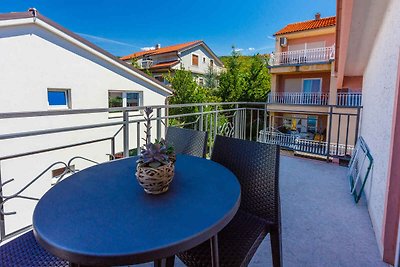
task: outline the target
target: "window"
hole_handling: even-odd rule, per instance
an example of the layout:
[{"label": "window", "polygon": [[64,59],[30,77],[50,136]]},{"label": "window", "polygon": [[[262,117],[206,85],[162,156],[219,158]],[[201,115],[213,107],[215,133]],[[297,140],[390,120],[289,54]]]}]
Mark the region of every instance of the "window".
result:
[{"label": "window", "polygon": [[204,86],[204,79],[203,78],[199,78],[198,82],[199,80],[198,84],[199,83],[200,86]]},{"label": "window", "polygon": [[303,92],[306,93],[319,93],[321,92],[321,88],[322,80],[321,78],[317,78],[315,79],[303,79]]},{"label": "window", "polygon": [[142,93],[138,92],[120,91],[109,91],[109,106],[110,108],[119,107],[133,107],[141,105],[142,101]]},{"label": "window", "polygon": [[206,57],[203,57],[203,63],[206,63]]},{"label": "window", "polygon": [[154,76],[155,79],[163,83],[164,83],[164,79],[165,80],[163,76]]},{"label": "window", "polygon": [[48,106],[52,108],[70,108],[70,91],[66,89],[48,89],[47,93],[48,99]]},{"label": "window", "polygon": [[315,116],[308,116],[307,119],[307,132],[316,133],[317,131],[317,117]]},{"label": "window", "polygon": [[194,54],[192,54],[192,65],[198,66],[199,64],[199,56]]},{"label": "window", "polygon": [[210,67],[213,68],[214,64],[214,60],[212,59],[210,59]]}]

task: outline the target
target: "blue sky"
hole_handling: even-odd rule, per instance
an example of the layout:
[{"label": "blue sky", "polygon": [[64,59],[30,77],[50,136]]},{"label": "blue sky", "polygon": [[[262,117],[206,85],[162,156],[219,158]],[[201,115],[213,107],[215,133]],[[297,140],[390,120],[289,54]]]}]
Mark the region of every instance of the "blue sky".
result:
[{"label": "blue sky", "polygon": [[110,52],[119,56],[125,55],[159,43],[164,46],[196,40],[204,40],[218,56],[230,54],[232,44],[242,50],[242,54],[267,53],[273,51],[274,43],[272,34],[289,23],[312,19],[316,12],[320,12],[322,17],[335,15],[336,1],[332,0],[216,0],[157,0],[143,1],[121,0],[0,0],[0,13],[25,11],[30,7],[36,7],[40,13],[82,36]]}]

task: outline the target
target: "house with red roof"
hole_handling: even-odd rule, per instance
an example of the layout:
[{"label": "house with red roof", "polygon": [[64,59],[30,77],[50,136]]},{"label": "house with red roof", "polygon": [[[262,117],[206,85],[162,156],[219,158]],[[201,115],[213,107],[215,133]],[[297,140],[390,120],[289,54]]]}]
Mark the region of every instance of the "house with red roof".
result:
[{"label": "house with red roof", "polygon": [[[271,116],[269,122],[271,135],[281,134],[282,138],[295,135],[295,138],[316,141],[339,140],[338,147],[349,143],[353,143],[355,138],[354,132],[356,121],[348,118],[344,121],[334,117],[330,120],[329,112],[342,111],[353,113],[357,113],[357,107],[361,106],[361,87],[359,80],[355,79],[345,88],[338,90],[334,73],[336,44],[336,16],[322,18],[318,12],[313,19],[289,24],[279,30],[274,34],[275,40],[275,50],[270,56],[269,67],[271,75],[271,91],[267,99]],[[342,123],[348,123],[348,129],[349,137],[346,130],[328,132],[330,123],[335,130]]]},{"label": "house with red roof", "polygon": [[192,72],[194,77],[199,85],[204,85],[204,75],[211,70],[216,73],[219,73],[224,67],[223,63],[218,57],[202,40],[179,44],[163,47],[159,43],[149,50],[137,52],[121,57],[122,60],[129,64],[134,64],[143,70],[147,70],[158,80],[166,84],[165,75],[170,73],[173,75],[174,71],[182,68]]}]

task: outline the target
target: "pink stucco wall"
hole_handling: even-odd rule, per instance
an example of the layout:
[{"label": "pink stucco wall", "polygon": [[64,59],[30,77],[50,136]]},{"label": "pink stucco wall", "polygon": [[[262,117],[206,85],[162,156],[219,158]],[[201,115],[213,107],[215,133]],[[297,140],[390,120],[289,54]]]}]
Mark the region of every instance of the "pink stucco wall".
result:
[{"label": "pink stucco wall", "polygon": [[[334,43],[335,45],[335,34],[333,33],[331,34],[327,34],[316,36],[304,37],[302,38],[290,39],[290,37],[288,37],[288,46],[293,45],[308,43],[318,42],[325,41],[325,46],[328,47],[333,45]],[[283,49],[282,47],[282,52],[284,52],[288,51],[288,47],[284,47]]]},{"label": "pink stucco wall", "polygon": [[363,76],[345,76],[343,80],[343,87],[341,88],[347,88],[352,90],[350,91],[356,92],[354,91],[361,92],[362,90],[362,88]]},{"label": "pink stucco wall", "polygon": [[[321,92],[324,93],[329,93],[330,89],[330,74],[331,73],[328,72],[324,73],[318,73],[298,74],[293,74],[279,75],[277,78],[277,84],[278,86],[276,91],[279,92],[284,92],[285,84],[285,80],[290,79],[294,79],[315,78],[322,78],[322,85]],[[301,92],[301,88],[299,88],[298,87],[298,92]],[[293,88],[293,89],[297,89],[297,88]]]}]

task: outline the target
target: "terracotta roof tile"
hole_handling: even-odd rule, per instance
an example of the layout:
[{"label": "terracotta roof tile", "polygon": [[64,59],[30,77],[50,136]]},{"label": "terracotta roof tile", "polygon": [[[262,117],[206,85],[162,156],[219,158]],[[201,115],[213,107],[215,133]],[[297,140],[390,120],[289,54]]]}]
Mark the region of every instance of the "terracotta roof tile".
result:
[{"label": "terracotta roof tile", "polygon": [[308,30],[316,29],[326,27],[335,26],[336,24],[336,18],[334,15],[333,17],[329,17],[323,18],[316,20],[312,20],[301,22],[294,23],[286,25],[285,27],[274,34],[275,35],[277,35],[289,33],[301,31]]},{"label": "terracotta roof tile", "polygon": [[157,49],[152,50],[135,52],[135,53],[125,56],[121,57],[122,60],[126,60],[130,59],[135,58],[146,55],[154,55],[166,53],[175,52],[179,51],[197,44],[201,43],[203,41],[191,41],[193,42],[188,42],[186,43],[169,46],[164,47]]}]

